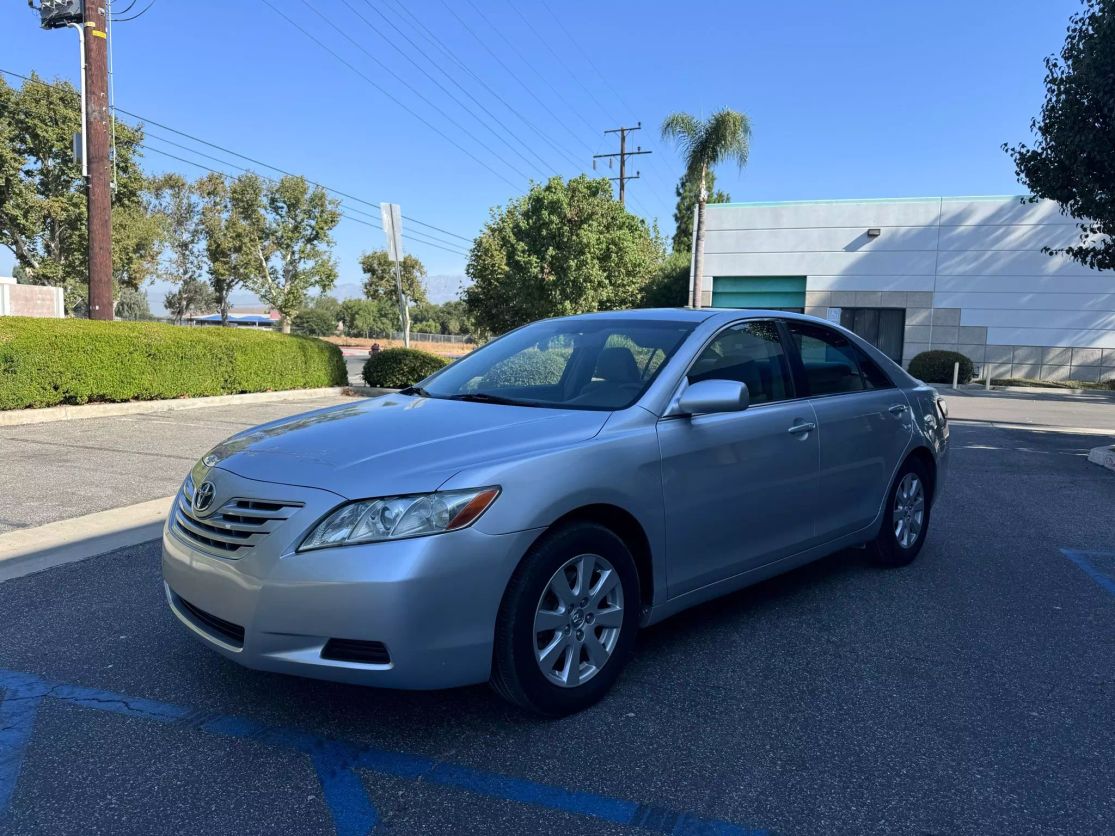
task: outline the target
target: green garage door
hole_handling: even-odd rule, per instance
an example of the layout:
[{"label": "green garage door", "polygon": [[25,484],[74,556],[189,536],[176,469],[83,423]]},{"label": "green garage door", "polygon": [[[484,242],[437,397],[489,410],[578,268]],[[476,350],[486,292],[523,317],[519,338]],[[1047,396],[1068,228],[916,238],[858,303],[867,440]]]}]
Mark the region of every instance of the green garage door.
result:
[{"label": "green garage door", "polygon": [[761,277],[717,276],[713,278],[712,299],[712,308],[752,308],[803,309],[805,305],[806,276],[765,276]]}]

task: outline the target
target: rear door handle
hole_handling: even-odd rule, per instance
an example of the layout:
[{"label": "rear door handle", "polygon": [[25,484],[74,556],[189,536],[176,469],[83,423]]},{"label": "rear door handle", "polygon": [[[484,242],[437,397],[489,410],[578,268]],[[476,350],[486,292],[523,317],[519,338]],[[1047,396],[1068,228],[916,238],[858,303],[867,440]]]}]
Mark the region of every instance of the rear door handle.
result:
[{"label": "rear door handle", "polygon": [[789,433],[794,434],[802,434],[810,432],[816,429],[816,424],[812,422],[802,422],[804,423],[793,424],[788,430]]},{"label": "rear door handle", "polygon": [[908,408],[905,404],[896,404],[889,407],[889,412],[897,416],[899,416],[906,412]]}]

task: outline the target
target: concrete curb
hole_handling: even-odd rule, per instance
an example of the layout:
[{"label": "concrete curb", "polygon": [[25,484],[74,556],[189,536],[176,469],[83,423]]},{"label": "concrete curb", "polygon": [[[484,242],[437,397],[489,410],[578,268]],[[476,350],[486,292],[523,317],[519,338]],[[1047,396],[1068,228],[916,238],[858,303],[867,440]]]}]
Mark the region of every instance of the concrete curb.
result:
[{"label": "concrete curb", "polygon": [[[1102,389],[1091,389],[1027,386],[1015,386],[993,385],[989,391],[996,392],[1028,394],[1065,395],[1082,395],[1094,397],[1100,399],[1115,399],[1115,391]],[[983,383],[959,384],[957,391],[985,391]],[[935,384],[943,395],[953,390],[949,384]]]},{"label": "concrete curb", "polygon": [[10,426],[92,418],[99,418],[133,414],[161,412],[217,406],[302,400],[328,396],[339,396],[353,394],[367,397],[376,394],[382,394],[390,390],[376,390],[365,387],[352,387],[344,386],[205,397],[113,403],[105,403],[0,411],[0,426]]},{"label": "concrete curb", "polygon": [[174,497],[170,496],[133,505],[0,534],[0,582],[159,538]]},{"label": "concrete curb", "polygon": [[1109,470],[1115,472],[1115,446],[1101,446],[1092,449],[1089,453],[1087,459],[1091,463],[1096,464]]}]

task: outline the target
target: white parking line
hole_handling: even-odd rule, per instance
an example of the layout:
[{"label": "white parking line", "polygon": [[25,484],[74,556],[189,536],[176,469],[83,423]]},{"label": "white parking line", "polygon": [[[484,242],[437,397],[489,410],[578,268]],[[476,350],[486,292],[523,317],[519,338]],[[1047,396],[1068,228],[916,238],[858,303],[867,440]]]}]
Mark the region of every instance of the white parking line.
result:
[{"label": "white parking line", "polygon": [[63,564],[78,561],[114,550],[159,538],[174,496],[170,496],[123,507],[0,534],[0,582]]},{"label": "white parking line", "polygon": [[950,426],[976,426],[1012,430],[1023,430],[1035,432],[1106,436],[1115,438],[1115,429],[1090,428],[1086,427],[1073,427],[1020,423],[967,419],[950,418],[949,422]]}]

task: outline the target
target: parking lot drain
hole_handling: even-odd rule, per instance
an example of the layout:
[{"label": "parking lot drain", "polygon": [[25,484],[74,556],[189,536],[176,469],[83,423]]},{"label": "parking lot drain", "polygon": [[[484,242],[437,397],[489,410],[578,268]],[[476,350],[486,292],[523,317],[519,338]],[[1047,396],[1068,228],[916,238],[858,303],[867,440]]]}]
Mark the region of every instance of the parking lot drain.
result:
[{"label": "parking lot drain", "polygon": [[36,712],[41,700],[48,697],[95,710],[150,720],[214,735],[249,740],[266,745],[297,751],[308,756],[316,773],[336,832],[341,836],[367,834],[377,825],[378,817],[357,770],[361,770],[463,790],[477,795],[575,814],[673,836],[740,836],[767,832],[689,813],[538,783],[411,754],[394,752],[327,738],[294,729],[269,726],[240,717],[224,715],[73,685],[48,682],[30,674],[0,670],[0,819],[2,824],[17,785],[20,768],[33,732]]}]

